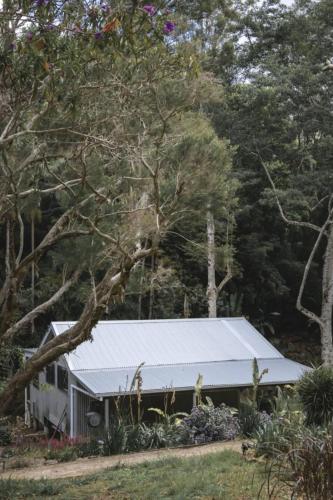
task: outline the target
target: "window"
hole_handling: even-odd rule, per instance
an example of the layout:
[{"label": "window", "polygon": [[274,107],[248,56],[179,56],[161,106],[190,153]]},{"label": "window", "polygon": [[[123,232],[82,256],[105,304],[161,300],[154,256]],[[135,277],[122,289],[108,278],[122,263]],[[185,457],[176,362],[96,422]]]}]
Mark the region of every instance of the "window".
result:
[{"label": "window", "polygon": [[67,370],[63,367],[59,365],[57,367],[57,380],[58,388],[64,391],[67,391],[68,389],[68,374]]},{"label": "window", "polygon": [[55,385],[55,366],[53,363],[52,365],[48,365],[46,368],[46,383],[51,385]]},{"label": "window", "polygon": [[36,374],[33,379],[32,382],[33,386],[38,389],[39,389],[39,374]]}]

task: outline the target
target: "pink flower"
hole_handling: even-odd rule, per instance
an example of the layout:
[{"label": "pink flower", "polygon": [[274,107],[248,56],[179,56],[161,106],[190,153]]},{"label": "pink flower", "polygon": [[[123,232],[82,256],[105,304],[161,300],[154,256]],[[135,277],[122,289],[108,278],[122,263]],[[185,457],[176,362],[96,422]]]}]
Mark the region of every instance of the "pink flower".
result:
[{"label": "pink flower", "polygon": [[156,7],[151,4],[147,4],[143,6],[143,10],[150,16],[154,16],[156,12]]}]

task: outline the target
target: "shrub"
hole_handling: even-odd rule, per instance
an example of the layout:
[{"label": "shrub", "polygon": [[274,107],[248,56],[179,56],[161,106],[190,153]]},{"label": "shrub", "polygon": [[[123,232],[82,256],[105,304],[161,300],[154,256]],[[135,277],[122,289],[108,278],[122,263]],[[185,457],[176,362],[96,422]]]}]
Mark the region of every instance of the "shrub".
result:
[{"label": "shrub", "polygon": [[223,404],[218,407],[214,407],[212,403],[205,405],[194,406],[189,416],[184,418],[182,422],[179,426],[178,432],[182,433],[182,441],[195,444],[221,440],[233,440],[239,433],[239,423],[232,410]]},{"label": "shrub", "polygon": [[75,447],[76,447],[77,453],[79,457],[97,456],[102,454],[103,450],[101,446],[101,442],[96,439],[90,439],[77,444]]},{"label": "shrub", "polygon": [[[312,430],[305,428],[304,433],[297,445],[286,453],[278,455],[270,470],[267,481],[268,485],[285,484],[292,490],[291,498],[302,498],[308,500],[329,500],[333,498],[333,483],[332,479],[333,461],[333,437],[332,433],[326,433],[321,430]],[[279,492],[275,491],[275,495]]]},{"label": "shrub", "polygon": [[238,419],[239,418],[240,431],[243,436],[250,437],[262,427],[271,421],[271,417],[265,412],[260,412],[251,404],[244,402],[240,404]]},{"label": "shrub", "polygon": [[48,452],[47,458],[56,460],[59,462],[68,462],[74,460],[79,457],[78,456],[78,452],[75,446],[67,446],[66,447],[58,448],[51,448]]},{"label": "shrub", "polygon": [[149,426],[142,423],[131,428],[128,433],[128,451],[137,451],[145,449],[160,448],[168,446],[170,440],[164,425],[160,423],[155,423]]},{"label": "shrub", "polygon": [[320,366],[312,371],[304,374],[297,385],[297,390],[305,412],[307,424],[313,424],[318,425],[327,424],[332,421],[333,413],[333,368],[324,366]]},{"label": "shrub", "polygon": [[255,451],[257,456],[273,456],[283,452],[287,452],[292,446],[295,436],[288,425],[288,423],[282,418],[273,420],[258,428],[253,435],[256,441],[256,446]]},{"label": "shrub", "polygon": [[7,446],[12,443],[11,434],[8,427],[6,426],[1,426],[0,429],[0,446]]},{"label": "shrub", "polygon": [[102,441],[103,441],[102,451],[104,455],[110,455],[114,454],[123,453],[127,451],[127,446],[128,430],[123,420],[116,419],[110,421],[109,428]]}]

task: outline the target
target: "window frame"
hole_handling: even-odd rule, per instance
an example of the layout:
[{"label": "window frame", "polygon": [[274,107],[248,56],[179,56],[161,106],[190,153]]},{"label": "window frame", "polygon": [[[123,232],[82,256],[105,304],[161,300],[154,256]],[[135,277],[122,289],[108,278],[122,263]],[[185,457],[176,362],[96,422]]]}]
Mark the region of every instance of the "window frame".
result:
[{"label": "window frame", "polygon": [[[56,386],[56,367],[55,363],[50,363],[52,364],[47,365],[45,369],[45,380],[46,384],[54,386]],[[50,372],[52,368],[53,374],[54,375],[50,377]],[[51,377],[51,381],[50,379]]]},{"label": "window frame", "polygon": [[[66,392],[68,392],[68,370],[64,367],[62,365],[58,364],[57,367],[57,386],[59,390]],[[64,385],[63,383],[64,379],[66,381]]]}]

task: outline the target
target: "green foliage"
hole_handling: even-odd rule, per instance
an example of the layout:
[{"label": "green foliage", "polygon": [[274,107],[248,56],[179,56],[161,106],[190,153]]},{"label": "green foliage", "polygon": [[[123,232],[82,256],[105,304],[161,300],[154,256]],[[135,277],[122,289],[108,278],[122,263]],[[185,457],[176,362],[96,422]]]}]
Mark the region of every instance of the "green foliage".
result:
[{"label": "green foliage", "polygon": [[10,430],[10,426],[7,418],[0,418],[0,446],[7,446],[12,443],[12,438]]},{"label": "green foliage", "polygon": [[252,397],[252,404],[254,408],[257,408],[258,402],[258,394],[259,386],[264,375],[268,373],[268,369],[266,368],[261,371],[263,372],[259,372],[259,369],[257,360],[254,356],[252,367],[252,383],[253,383],[251,399]]},{"label": "green foliage", "polygon": [[258,430],[270,422],[271,418],[266,412],[262,412],[258,411],[256,407],[251,404],[247,402],[241,402],[239,409],[238,417],[240,429],[240,433],[244,436],[249,437],[253,436]]},{"label": "green foliage", "polygon": [[268,495],[272,492],[274,483],[274,495],[278,495],[286,484],[291,490],[291,497],[296,498],[326,500],[332,499],[333,493],[332,472],[333,462],[333,441],[331,432],[312,432],[307,428],[296,446],[286,452],[278,454],[269,470],[267,482]]},{"label": "green foliage", "polygon": [[48,459],[52,460],[56,460],[59,462],[67,462],[75,460],[79,455],[79,453],[76,446],[66,446],[62,448],[52,448],[48,451],[47,455]]},{"label": "green foliage", "polygon": [[332,422],[333,414],[333,371],[332,367],[324,366],[320,366],[312,371],[304,374],[297,385],[297,390],[305,412],[307,423],[318,425],[327,424]]},{"label": "green foliage", "polygon": [[177,412],[173,414],[169,415],[167,412],[162,410],[158,408],[150,408],[147,410],[153,412],[156,414],[160,417],[161,421],[166,427],[170,427],[174,424],[176,423],[179,418],[188,416],[188,414],[184,412]]},{"label": "green foliage", "polygon": [[125,452],[127,450],[128,428],[131,428],[131,426],[127,427],[124,421],[116,418],[111,420],[109,424],[109,428],[107,434],[106,432],[102,439],[103,443],[103,454],[106,455],[117,454]]},{"label": "green foliage", "polygon": [[271,402],[272,408],[272,412],[269,419],[256,429],[252,436],[256,439],[256,455],[276,456],[281,452],[286,452],[296,446],[299,441],[307,430],[305,423],[305,418],[299,398],[298,398],[294,388],[288,387],[282,389],[278,387],[277,394]]},{"label": "green foliage", "polygon": [[238,419],[235,415],[236,411],[223,404],[215,408],[211,400],[209,400],[206,405],[203,404],[193,407],[190,414],[182,420],[177,430],[180,433],[182,442],[187,443],[196,444],[221,440],[231,440],[236,438],[240,431]]},{"label": "green foliage", "polygon": [[5,500],[12,498],[24,498],[28,499],[33,497],[45,498],[58,496],[63,490],[64,484],[58,481],[41,480],[37,481],[32,480],[18,481],[14,481],[10,479],[6,480],[1,479],[0,482],[0,499]]},{"label": "green foliage", "polygon": [[273,420],[258,428],[253,434],[253,436],[256,441],[256,446],[255,451],[257,456],[274,456],[284,452],[288,452],[297,441],[296,440],[295,428],[290,426],[284,419],[273,419]]}]

